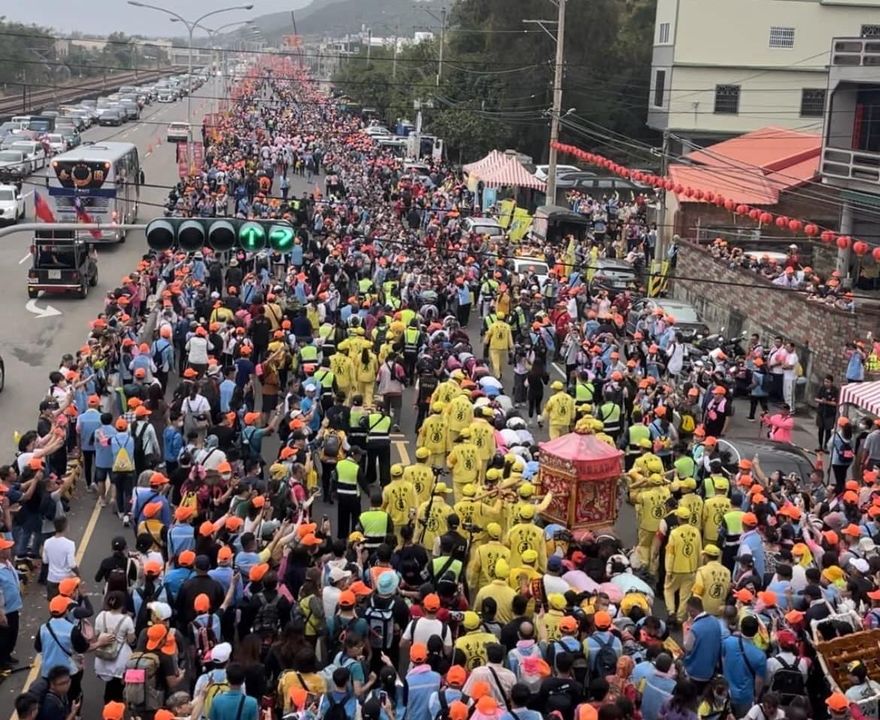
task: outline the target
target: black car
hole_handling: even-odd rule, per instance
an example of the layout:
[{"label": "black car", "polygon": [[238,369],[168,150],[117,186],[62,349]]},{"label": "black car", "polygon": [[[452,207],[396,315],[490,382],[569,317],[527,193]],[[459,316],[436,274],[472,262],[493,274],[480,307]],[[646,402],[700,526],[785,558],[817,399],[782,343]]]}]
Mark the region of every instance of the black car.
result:
[{"label": "black car", "polygon": [[120,109],[112,108],[101,111],[98,120],[98,124],[101,126],[120,126],[124,123],[126,119],[124,111]]},{"label": "black car", "polygon": [[776,442],[768,439],[748,439],[732,438],[718,440],[718,446],[725,469],[732,473],[737,473],[740,459],[752,460],[757,455],[762,472],[768,476],[778,470],[785,476],[794,473],[805,482],[815,468],[814,459],[811,452],[792,444]]}]

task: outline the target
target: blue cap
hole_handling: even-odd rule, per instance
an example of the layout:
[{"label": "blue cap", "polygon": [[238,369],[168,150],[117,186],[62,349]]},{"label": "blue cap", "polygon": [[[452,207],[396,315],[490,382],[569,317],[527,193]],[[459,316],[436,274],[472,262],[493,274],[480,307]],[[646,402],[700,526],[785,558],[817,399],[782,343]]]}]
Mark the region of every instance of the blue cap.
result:
[{"label": "blue cap", "polygon": [[377,592],[382,595],[391,595],[395,593],[399,585],[399,577],[397,573],[392,571],[393,572],[385,572],[380,575],[376,584]]},{"label": "blue cap", "polygon": [[562,569],[562,559],[557,555],[553,555],[548,558],[547,565],[548,570],[553,571],[558,571]]}]

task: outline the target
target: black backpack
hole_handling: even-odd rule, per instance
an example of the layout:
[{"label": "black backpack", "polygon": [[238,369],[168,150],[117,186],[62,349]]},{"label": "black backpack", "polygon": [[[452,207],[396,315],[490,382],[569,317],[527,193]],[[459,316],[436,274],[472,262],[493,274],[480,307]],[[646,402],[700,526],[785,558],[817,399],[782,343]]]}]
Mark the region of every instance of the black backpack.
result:
[{"label": "black backpack", "polygon": [[350,695],[346,694],[339,702],[334,701],[331,693],[327,693],[326,697],[328,702],[328,706],[327,710],[323,715],[323,720],[348,720],[346,705],[350,699]]},{"label": "black backpack", "polygon": [[257,612],[252,625],[252,632],[262,635],[274,635],[280,630],[280,615],[278,607],[281,597],[280,593],[270,602],[262,591],[256,597],[260,599],[261,605]]},{"label": "black backpack", "polygon": [[141,470],[146,466],[146,455],[144,449],[144,437],[147,427],[147,421],[143,420],[137,423],[137,426],[132,434],[134,442],[134,455],[133,459],[136,469]]},{"label": "black backpack", "polygon": [[613,635],[606,642],[596,639],[600,646],[595,659],[596,676],[601,677],[606,677],[610,675],[614,675],[617,667],[618,657],[613,647],[614,639]]},{"label": "black backpack", "polygon": [[369,628],[369,643],[371,648],[382,650],[391,650],[394,640],[394,622],[393,603],[389,603],[388,607],[380,607],[376,605],[375,599],[371,597],[368,607],[363,611],[363,617]]},{"label": "black backpack", "polygon": [[794,697],[804,696],[806,693],[804,679],[799,667],[799,658],[796,658],[794,662],[789,664],[779,656],[775,657],[781,666],[774,675],[769,689],[780,696],[780,704],[784,706],[790,704]]}]

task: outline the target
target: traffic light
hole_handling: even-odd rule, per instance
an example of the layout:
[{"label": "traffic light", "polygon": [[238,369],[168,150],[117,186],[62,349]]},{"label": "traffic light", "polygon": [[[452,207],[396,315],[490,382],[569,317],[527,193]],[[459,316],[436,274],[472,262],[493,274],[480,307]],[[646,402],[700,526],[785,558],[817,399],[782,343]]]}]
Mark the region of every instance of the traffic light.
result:
[{"label": "traffic light", "polygon": [[195,252],[207,246],[217,252],[225,252],[239,247],[248,252],[257,252],[268,247],[280,253],[291,252],[296,236],[296,228],[286,220],[255,220],[195,218],[191,219],[168,218],[154,220],[148,223],[145,233],[148,246],[155,251],[179,249],[185,252]]}]

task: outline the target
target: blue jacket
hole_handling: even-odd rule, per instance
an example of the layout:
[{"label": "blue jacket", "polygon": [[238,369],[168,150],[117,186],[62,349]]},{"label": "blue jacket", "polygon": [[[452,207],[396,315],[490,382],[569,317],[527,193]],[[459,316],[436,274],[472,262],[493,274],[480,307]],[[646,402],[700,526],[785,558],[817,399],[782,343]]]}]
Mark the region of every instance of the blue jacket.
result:
[{"label": "blue jacket", "polygon": [[89,408],[78,417],[77,424],[80,432],[81,446],[82,450],[91,451],[95,451],[95,433],[101,425],[101,412],[94,408]]},{"label": "blue jacket", "polygon": [[683,661],[688,674],[692,679],[700,681],[708,681],[713,677],[721,655],[721,627],[716,618],[704,612],[697,616],[691,626],[691,632],[693,639],[693,645],[691,649],[684,657]]},{"label": "blue jacket", "polygon": [[[108,444],[96,443],[95,448],[95,467],[109,470],[113,466],[114,452],[111,445],[108,441]],[[98,429],[103,436],[111,441],[118,431],[111,425],[101,425]]]}]

